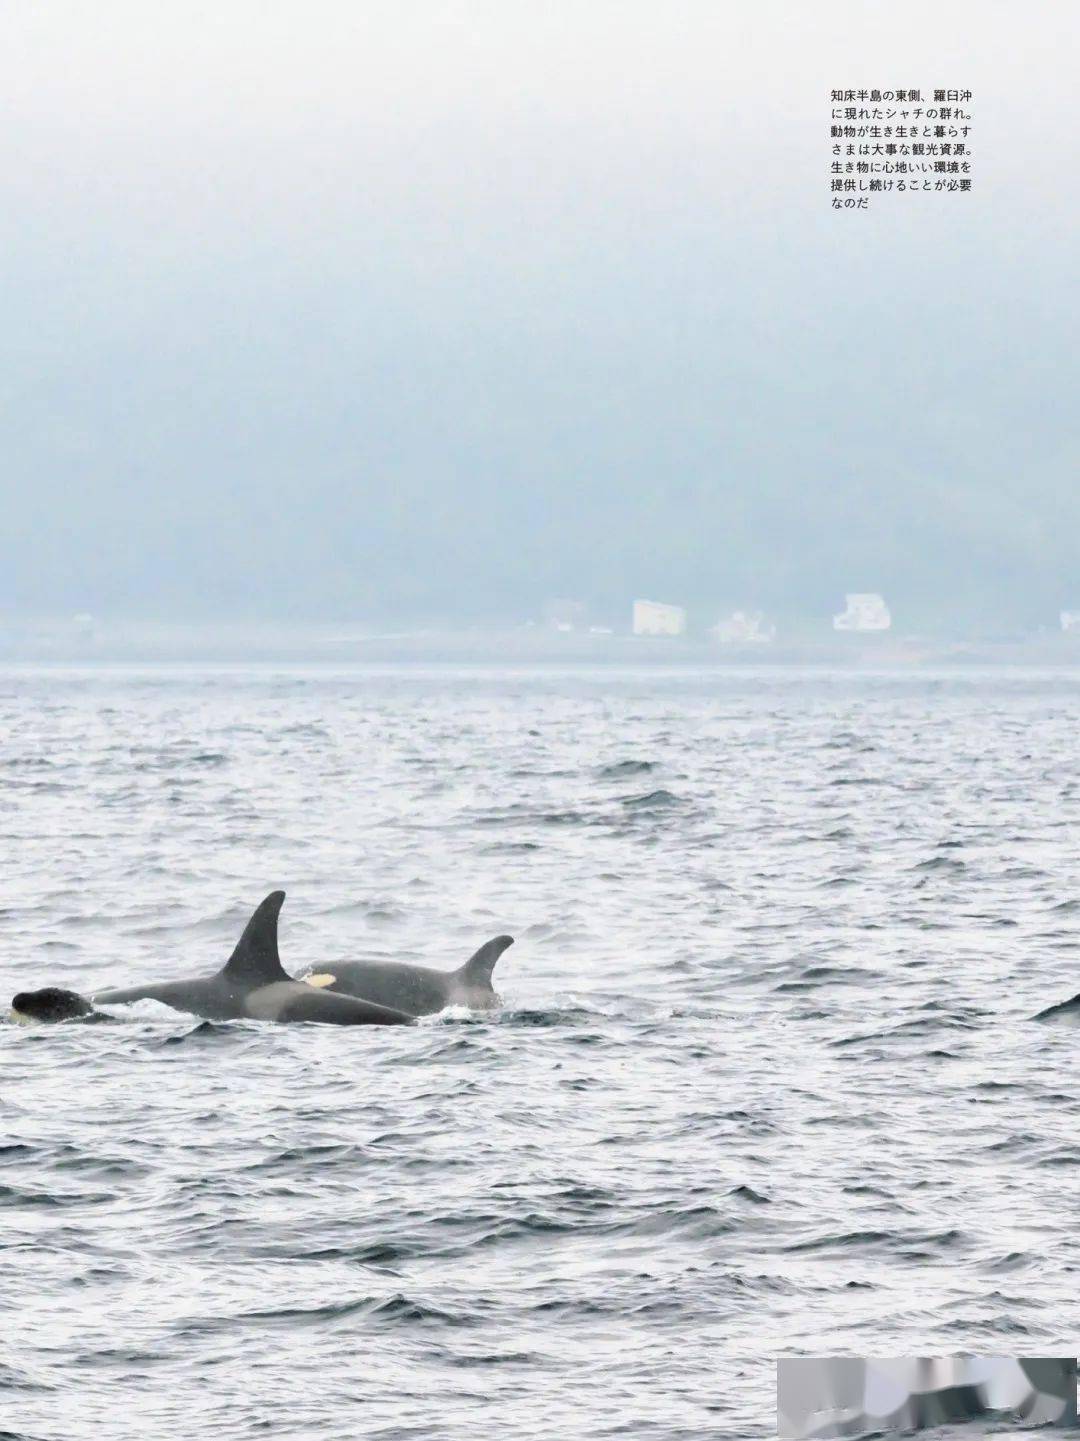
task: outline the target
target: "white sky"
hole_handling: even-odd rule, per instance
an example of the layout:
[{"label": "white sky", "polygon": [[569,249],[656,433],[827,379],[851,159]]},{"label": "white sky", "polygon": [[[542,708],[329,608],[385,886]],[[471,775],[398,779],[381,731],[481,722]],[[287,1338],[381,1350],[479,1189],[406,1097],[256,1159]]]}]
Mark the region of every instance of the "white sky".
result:
[{"label": "white sky", "polygon": [[[793,494],[879,471],[886,503],[945,479],[942,524],[981,553],[965,587],[996,586],[1029,509],[1052,543],[1074,523],[1062,500],[1073,465],[1077,121],[1080,9],[1072,0],[959,0],[894,6],[868,1],[489,3],[28,3],[0,11],[0,91],[5,96],[0,298],[7,310],[8,480],[15,490],[7,604],[156,605],[155,586],[179,564],[168,548],[181,489],[194,517],[189,538],[207,565],[228,522],[215,507],[264,486],[308,525],[286,524],[314,609],[327,563],[323,533],[347,516],[358,487],[458,488],[463,535],[480,531],[497,473],[523,497],[520,511],[501,509],[493,535],[538,534],[543,501],[594,487],[591,545],[553,569],[556,527],[513,576],[489,574],[485,593],[494,604],[570,587],[603,536],[611,537],[604,592],[665,587],[688,566],[677,535],[650,571],[653,524],[642,491],[676,477],[704,507],[689,529],[716,524],[705,502],[735,475],[772,507],[747,512],[741,548],[776,550]],[[971,87],[975,189],[970,196],[874,197],[869,214],[834,215],[827,202],[831,87]],[[921,550],[915,534],[865,568],[836,552],[832,590],[926,585],[927,574],[904,576],[902,554]],[[57,494],[74,486],[95,501],[72,527],[102,529],[101,568],[48,520]],[[367,507],[377,553],[390,556],[438,541]],[[143,574],[110,530],[135,505],[156,551]],[[761,599],[798,601],[811,580],[785,571]],[[637,500],[616,525],[609,508],[620,489]],[[1066,577],[1075,559],[1060,550],[1048,563]],[[918,527],[922,498],[894,526]],[[725,598],[753,603],[743,577]]]}]

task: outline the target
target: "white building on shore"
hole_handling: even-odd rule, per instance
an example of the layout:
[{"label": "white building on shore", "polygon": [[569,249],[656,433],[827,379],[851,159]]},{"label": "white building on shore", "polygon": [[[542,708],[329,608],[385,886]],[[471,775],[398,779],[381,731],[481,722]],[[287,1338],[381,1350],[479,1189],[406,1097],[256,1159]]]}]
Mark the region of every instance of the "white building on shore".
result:
[{"label": "white building on shore", "polygon": [[682,607],[645,600],[635,600],[633,607],[633,634],[640,636],[679,636],[685,632],[686,622],[686,612]]},{"label": "white building on shore", "polygon": [[882,596],[877,593],[849,593],[845,596],[846,610],[833,618],[833,628],[837,631],[872,632],[887,631],[891,626],[891,616]]},{"label": "white building on shore", "polygon": [[772,624],[766,624],[762,612],[744,612],[738,609],[728,618],[719,620],[711,632],[718,642],[725,645],[754,645],[769,644],[775,639],[776,627]]},{"label": "white building on shore", "polygon": [[1060,625],[1063,632],[1075,631],[1080,632],[1080,610],[1073,609],[1069,610],[1062,610],[1060,613]]},{"label": "white building on shore", "polygon": [[549,600],[544,608],[544,619],[549,626],[560,632],[571,632],[583,625],[587,612],[585,604],[578,600],[563,598]]}]

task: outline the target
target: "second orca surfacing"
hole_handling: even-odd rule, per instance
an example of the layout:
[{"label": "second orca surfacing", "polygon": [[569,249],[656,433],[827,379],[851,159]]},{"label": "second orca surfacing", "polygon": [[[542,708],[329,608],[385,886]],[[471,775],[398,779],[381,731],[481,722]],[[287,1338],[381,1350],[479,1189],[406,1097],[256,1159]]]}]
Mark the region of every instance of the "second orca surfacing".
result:
[{"label": "second orca surfacing", "polygon": [[279,1022],[318,1022],[342,1025],[412,1025],[414,1017],[404,1011],[353,996],[318,989],[290,977],[283,968],[278,953],[278,917],[285,898],[285,891],[274,891],[255,910],[225,967],[208,976],[176,981],[93,991],[91,1001],[105,1005],[150,999],[209,1020],[255,1019]]},{"label": "second orca surfacing", "polygon": [[327,988],[326,994],[341,994],[365,999],[418,1016],[436,1013],[450,1006],[460,1005],[476,1010],[492,1009],[500,1003],[492,982],[493,968],[505,950],[513,944],[513,938],[504,934],[486,942],[462,967],[448,972],[409,963],[384,961],[344,961],[327,966],[325,970],[301,977],[311,987]]}]

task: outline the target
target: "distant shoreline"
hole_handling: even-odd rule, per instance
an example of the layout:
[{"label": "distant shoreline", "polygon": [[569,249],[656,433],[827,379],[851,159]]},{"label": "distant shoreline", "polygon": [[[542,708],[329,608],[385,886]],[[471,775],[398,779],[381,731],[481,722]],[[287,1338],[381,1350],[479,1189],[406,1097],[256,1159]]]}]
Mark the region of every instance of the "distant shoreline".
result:
[{"label": "distant shoreline", "polygon": [[1012,644],[929,645],[864,648],[793,647],[746,650],[705,646],[653,644],[608,646],[604,648],[542,647],[516,649],[464,643],[458,646],[373,643],[352,647],[286,645],[251,646],[223,641],[215,645],[182,644],[158,647],[142,644],[83,647],[0,647],[0,667],[7,669],[94,669],[134,667],[282,667],[317,670],[427,667],[542,670],[771,672],[794,671],[853,673],[929,673],[937,670],[1024,669],[1072,671],[1080,668],[1080,645]]}]

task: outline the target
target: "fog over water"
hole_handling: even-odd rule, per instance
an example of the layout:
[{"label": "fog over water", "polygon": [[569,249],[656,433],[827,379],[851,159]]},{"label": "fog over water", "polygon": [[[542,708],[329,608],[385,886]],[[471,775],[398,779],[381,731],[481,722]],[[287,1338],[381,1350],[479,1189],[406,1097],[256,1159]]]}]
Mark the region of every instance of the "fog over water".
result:
[{"label": "fog over water", "polygon": [[0,672],[0,800],[6,870],[0,926],[0,996],[48,982],[81,988],[214,970],[265,892],[285,886],[281,956],[292,971],[344,956],[405,958],[449,968],[501,930],[517,937],[495,974],[504,1004],[493,1014],[448,1013],[407,1029],[205,1024],[142,1002],[114,1025],[0,1026],[3,1427],[21,1440],[128,1441],[134,1424],[156,1438],[281,1434],[539,1438],[619,1436],[746,1441],[775,1434],[775,1355],[1059,1355],[1080,1325],[1071,1251],[1079,1113],[1075,1031],[1028,1018],[1079,990],[1075,679],[1040,673],[873,674],[344,670]]}]

